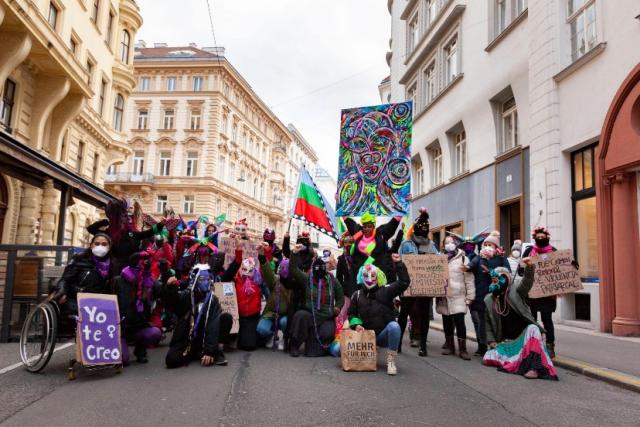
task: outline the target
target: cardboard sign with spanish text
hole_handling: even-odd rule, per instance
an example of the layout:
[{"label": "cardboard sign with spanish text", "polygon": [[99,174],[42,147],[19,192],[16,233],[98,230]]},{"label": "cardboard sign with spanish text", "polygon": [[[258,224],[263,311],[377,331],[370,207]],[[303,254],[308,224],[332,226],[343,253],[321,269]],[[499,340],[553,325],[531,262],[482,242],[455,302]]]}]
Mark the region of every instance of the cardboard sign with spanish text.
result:
[{"label": "cardboard sign with spanish text", "polygon": [[225,258],[224,267],[225,269],[234,261],[236,248],[241,248],[243,251],[243,259],[254,258],[257,264],[258,255],[256,247],[258,243],[250,240],[234,239],[227,236],[219,238],[218,250],[225,253]]},{"label": "cardboard sign with spanish text", "polygon": [[535,273],[534,284],[529,293],[529,298],[533,299],[556,295],[560,295],[575,292],[583,289],[582,283],[579,272],[572,263],[574,259],[571,250],[559,250],[557,251],[532,257],[533,264],[535,267]]},{"label": "cardboard sign with spanish text", "polygon": [[376,338],[375,331],[371,330],[366,330],[359,332],[352,330],[342,330],[340,337],[340,344],[341,364],[344,371],[364,372],[369,371],[376,371],[377,367],[377,359]]},{"label": "cardboard sign with spanish text", "polygon": [[239,332],[239,315],[235,284],[231,282],[219,282],[214,284],[214,293],[218,299],[221,305],[222,311],[231,315],[233,319],[232,327],[230,333],[235,334]]},{"label": "cardboard sign with spanish text", "polygon": [[403,255],[402,260],[407,267],[411,281],[410,286],[406,293],[407,296],[418,297],[441,297],[446,295],[446,288],[449,275],[448,259],[446,255],[441,255],[426,254],[422,255]]},{"label": "cardboard sign with spanish text", "polygon": [[78,310],[77,347],[78,358],[84,366],[120,364],[122,360],[120,317],[117,296],[111,295],[84,293],[77,293]]}]

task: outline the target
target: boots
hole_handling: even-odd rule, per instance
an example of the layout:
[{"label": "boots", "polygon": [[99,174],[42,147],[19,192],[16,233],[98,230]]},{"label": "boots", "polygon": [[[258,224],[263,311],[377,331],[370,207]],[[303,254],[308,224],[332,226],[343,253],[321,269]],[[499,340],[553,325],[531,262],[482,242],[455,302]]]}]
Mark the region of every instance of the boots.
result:
[{"label": "boots", "polygon": [[555,348],[555,343],[547,343],[547,347],[550,358],[553,359],[556,357]]},{"label": "boots", "polygon": [[136,347],[134,350],[134,354],[138,363],[140,363],[144,364],[148,363],[147,352],[146,348],[141,346],[142,347]]},{"label": "boots", "polygon": [[290,340],[290,356],[293,357],[299,357],[300,353],[299,354],[299,349],[301,345],[302,344],[298,344],[296,340],[292,338]]},{"label": "boots", "polygon": [[487,345],[485,344],[478,344],[478,348],[474,355],[483,357],[487,350]]},{"label": "boots", "polygon": [[418,355],[421,357],[427,357],[427,349],[426,344],[427,340],[427,336],[428,335],[424,334],[420,336],[419,349]]},{"label": "boots", "polygon": [[[458,338],[459,356],[462,359],[467,361],[471,359],[467,351],[466,344],[466,339],[464,339]],[[453,347],[453,343],[452,341],[452,345]],[[452,340],[453,342],[453,337]]]},{"label": "boots", "polygon": [[392,376],[397,375],[397,369],[396,362],[397,352],[395,351],[388,350],[387,355],[387,374]]},{"label": "boots", "polygon": [[444,355],[455,355],[455,350],[454,337],[452,336],[445,336],[446,341],[442,348],[444,349],[441,354]]}]

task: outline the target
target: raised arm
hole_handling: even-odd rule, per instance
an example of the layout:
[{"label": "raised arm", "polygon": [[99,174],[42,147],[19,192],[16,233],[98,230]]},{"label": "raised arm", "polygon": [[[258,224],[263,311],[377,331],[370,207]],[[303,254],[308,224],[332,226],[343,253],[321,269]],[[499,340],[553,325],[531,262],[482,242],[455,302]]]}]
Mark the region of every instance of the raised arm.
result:
[{"label": "raised arm", "polygon": [[396,216],[390,219],[387,223],[382,225],[377,228],[377,234],[382,235],[385,242],[391,238],[397,229],[400,222],[401,217]]},{"label": "raised arm", "polygon": [[[524,275],[520,281],[516,290],[520,296],[524,299],[528,298],[528,295],[534,283],[535,271],[535,266],[530,264],[525,267],[524,271]],[[529,258],[526,259],[530,262]]]}]

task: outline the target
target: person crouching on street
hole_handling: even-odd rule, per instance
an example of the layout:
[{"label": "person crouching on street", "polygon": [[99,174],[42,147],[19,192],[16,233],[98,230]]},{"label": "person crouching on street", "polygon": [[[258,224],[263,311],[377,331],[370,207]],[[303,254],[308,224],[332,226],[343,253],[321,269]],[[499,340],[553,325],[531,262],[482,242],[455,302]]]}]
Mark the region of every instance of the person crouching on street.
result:
[{"label": "person crouching on street", "polygon": [[397,374],[396,358],[401,336],[400,324],[395,320],[394,299],[403,293],[410,286],[410,278],[406,266],[400,259],[400,255],[392,254],[391,258],[396,272],[397,280],[387,286],[385,274],[376,266],[369,264],[362,267],[358,275],[358,282],[363,287],[352,295],[349,310],[350,327],[355,327],[356,331],[374,330],[376,334],[377,346],[388,347],[387,358],[387,373],[392,376]]},{"label": "person crouching on street", "polygon": [[289,280],[289,260],[285,258],[277,264],[277,276],[273,271],[274,263],[269,261],[268,255],[272,247],[266,242],[257,248],[261,274],[263,279],[271,292],[263,311],[262,316],[257,326],[257,332],[263,340],[267,340],[272,336],[274,340],[273,345],[278,345],[278,349],[284,350],[284,332],[286,331],[287,323],[288,304],[290,299],[290,291],[284,287],[283,283]]}]

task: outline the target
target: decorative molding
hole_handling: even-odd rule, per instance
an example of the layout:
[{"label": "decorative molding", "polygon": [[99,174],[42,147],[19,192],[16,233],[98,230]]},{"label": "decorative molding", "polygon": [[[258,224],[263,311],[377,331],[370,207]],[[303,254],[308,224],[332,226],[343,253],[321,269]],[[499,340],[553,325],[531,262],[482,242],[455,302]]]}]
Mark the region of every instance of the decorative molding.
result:
[{"label": "decorative molding", "polygon": [[560,72],[553,76],[554,82],[560,82],[581,68],[605,50],[607,43],[605,42],[601,42],[590,50],[581,57],[566,67]]},{"label": "decorative molding", "polygon": [[522,22],[527,18],[528,14],[528,7],[517,17],[499,34],[490,42],[485,49],[486,52],[490,52],[496,46],[505,38]]}]

